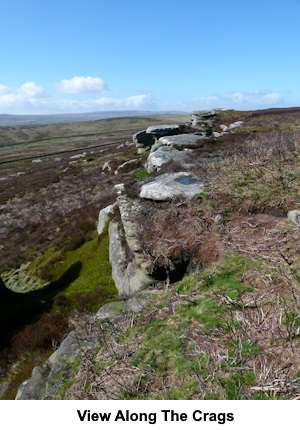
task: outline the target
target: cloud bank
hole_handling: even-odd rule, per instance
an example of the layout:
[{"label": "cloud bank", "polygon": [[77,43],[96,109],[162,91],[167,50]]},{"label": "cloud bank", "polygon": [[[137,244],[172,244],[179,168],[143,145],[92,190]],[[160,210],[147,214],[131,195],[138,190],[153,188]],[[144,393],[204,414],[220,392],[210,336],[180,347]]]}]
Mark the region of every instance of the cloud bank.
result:
[{"label": "cloud bank", "polygon": [[244,110],[287,106],[287,103],[280,93],[272,91],[242,92],[236,92],[225,94],[216,94],[173,103],[163,100],[158,101],[149,93],[141,93],[124,97],[116,97],[112,96],[106,83],[99,77],[81,77],[77,76],[70,79],[64,79],[59,83],[50,85],[47,90],[34,82],[26,82],[18,87],[8,87],[0,82],[0,113],[17,114],[35,114],[74,113],[98,111],[121,110],[183,110],[188,111],[213,108],[237,109]]},{"label": "cloud bank", "polygon": [[63,93],[70,94],[96,93],[108,94],[109,92],[108,88],[106,84],[102,79],[98,77],[94,78],[90,76],[86,77],[82,77],[76,76],[69,80],[65,79],[60,82],[57,86],[58,90]]},{"label": "cloud bank", "polygon": [[19,114],[40,114],[63,113],[74,113],[109,110],[149,110],[147,109],[157,110],[157,105],[149,93],[143,93],[123,98],[109,96],[110,92],[106,83],[100,77],[80,77],[76,76],[69,80],[65,79],[60,82],[53,85],[50,92],[33,82],[27,82],[18,87],[9,87],[0,83],[0,113]]},{"label": "cloud bank", "polygon": [[285,102],[284,98],[278,93],[271,91],[258,91],[256,92],[239,92],[231,93],[223,95],[219,94],[215,94],[210,96],[196,98],[191,101],[190,105],[194,107],[199,106],[204,109],[207,109],[217,107],[229,109],[237,109],[242,110],[284,106]]}]

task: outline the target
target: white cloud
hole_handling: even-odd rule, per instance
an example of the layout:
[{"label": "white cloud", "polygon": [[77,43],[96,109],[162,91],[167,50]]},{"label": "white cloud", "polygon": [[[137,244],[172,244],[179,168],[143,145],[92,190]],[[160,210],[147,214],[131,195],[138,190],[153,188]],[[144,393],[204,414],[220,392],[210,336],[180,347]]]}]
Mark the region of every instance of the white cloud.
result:
[{"label": "white cloud", "polygon": [[[151,109],[155,110],[157,107],[150,94],[141,94],[130,96],[126,98],[110,97],[105,96],[101,97],[89,97],[84,98],[85,95],[73,94],[63,97],[58,94],[45,92],[44,88],[33,82],[27,82],[18,87],[10,88],[4,85],[0,84],[0,113],[23,114],[39,114],[62,113],[73,113],[112,110],[136,110]],[[91,80],[84,78],[78,80],[74,78],[69,81],[61,81],[69,83],[69,91],[73,86],[73,92],[77,87],[77,91],[89,88],[89,90],[102,88],[103,92],[106,87],[101,78],[96,78]]]},{"label": "white cloud", "polygon": [[94,99],[89,99],[82,102],[82,105],[86,111],[91,110],[98,110],[96,109],[103,110],[120,110],[125,109],[123,110],[130,109],[149,109],[154,108],[155,104],[150,94],[139,94],[122,99],[118,98],[103,97]]},{"label": "white cloud", "polygon": [[0,84],[0,113],[21,113],[31,113],[35,106],[35,105],[39,104],[38,100],[47,100],[50,96],[45,92],[43,88],[37,85],[33,82],[27,82],[19,87],[12,87],[10,88]]},{"label": "white cloud", "polygon": [[[68,90],[68,94],[64,95],[54,92],[46,92],[44,88],[33,82],[27,82],[18,87],[10,87],[0,84],[0,113],[23,114],[79,113],[84,112],[116,110],[183,110],[188,111],[213,108],[218,107],[228,109],[246,110],[263,108],[288,106],[288,101],[283,98],[279,93],[273,91],[243,92],[235,92],[227,94],[215,94],[208,96],[195,98],[188,101],[178,101],[176,104],[161,100],[158,104],[150,93],[142,93],[125,97],[114,97],[104,94],[99,98],[99,92],[104,93],[108,91],[105,83],[99,78],[84,78],[76,77],[69,80],[63,80],[65,90]],[[91,93],[97,89],[97,94]],[[89,94],[81,94],[82,91]]]},{"label": "white cloud", "polygon": [[7,86],[3,85],[0,84],[0,95],[7,94],[9,94],[11,91]]},{"label": "white cloud", "polygon": [[147,105],[149,104],[151,97],[149,94],[139,94],[141,95],[137,95],[129,97],[125,100],[125,102],[126,106],[130,107],[139,108],[142,106]]},{"label": "white cloud", "polygon": [[76,76],[69,80],[65,79],[60,82],[57,86],[58,90],[63,93],[70,94],[79,94],[96,92],[100,93],[105,94],[109,93],[108,87],[101,78],[94,78],[89,76],[87,77],[82,77]]},{"label": "white cloud", "polygon": [[24,94],[25,97],[35,98],[38,97],[44,97],[47,95],[46,94],[43,88],[37,85],[33,82],[27,82],[21,86],[20,89],[21,94]]},{"label": "white cloud", "polygon": [[189,102],[185,104],[193,109],[196,108],[207,109],[217,107],[228,109],[238,109],[245,110],[283,106],[286,104],[282,96],[278,93],[271,91],[259,91],[255,92],[239,92],[231,93],[223,95],[219,94],[215,94],[210,96],[196,98]]},{"label": "white cloud", "polygon": [[19,87],[10,88],[0,84],[0,113],[18,113],[20,114],[33,113],[34,107],[39,104],[42,100],[46,100],[50,97],[43,88],[37,85],[33,82],[27,82]]}]

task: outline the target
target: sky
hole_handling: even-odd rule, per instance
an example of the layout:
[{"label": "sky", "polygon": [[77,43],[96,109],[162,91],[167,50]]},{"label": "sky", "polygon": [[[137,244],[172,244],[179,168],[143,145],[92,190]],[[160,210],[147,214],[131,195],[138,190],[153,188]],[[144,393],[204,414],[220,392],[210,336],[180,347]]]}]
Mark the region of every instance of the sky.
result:
[{"label": "sky", "polygon": [[212,1],[204,0],[175,1],[165,0],[78,0],[52,0],[48,2],[37,0],[0,0],[0,114],[38,114],[73,113],[117,110],[190,111],[210,108],[243,109],[300,106],[300,0],[216,0]]}]

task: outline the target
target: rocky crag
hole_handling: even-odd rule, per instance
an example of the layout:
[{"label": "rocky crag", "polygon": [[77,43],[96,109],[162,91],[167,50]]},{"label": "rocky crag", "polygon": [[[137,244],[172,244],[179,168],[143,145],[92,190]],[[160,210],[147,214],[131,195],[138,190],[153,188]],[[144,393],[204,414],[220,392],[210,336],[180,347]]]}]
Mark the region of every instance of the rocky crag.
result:
[{"label": "rocky crag", "polygon": [[[98,337],[86,337],[87,329],[105,318],[115,319],[119,314],[138,312],[142,310],[156,293],[155,286],[162,276],[157,267],[153,268],[143,248],[139,230],[141,218],[145,205],[160,203],[178,201],[187,203],[205,191],[204,183],[193,171],[193,153],[204,145],[211,136],[217,138],[233,132],[244,123],[240,121],[221,126],[221,131],[214,131],[214,123],[220,112],[219,110],[192,112],[190,123],[182,125],[178,124],[148,127],[133,136],[133,142],[136,146],[138,154],[148,154],[145,166],[148,173],[152,175],[141,185],[137,184],[138,189],[134,198],[124,184],[115,185],[116,199],[114,204],[100,210],[98,224],[98,235],[102,234],[104,228],[109,222],[109,252],[113,278],[120,297],[120,301],[104,305],[94,317],[87,318],[84,324],[69,334],[58,349],[46,362],[43,366],[34,368],[31,379],[21,384],[16,399],[48,399],[59,398],[65,384],[71,376],[74,363],[83,355],[94,349],[102,340]],[[223,150],[217,149],[202,159],[203,163],[223,158]],[[288,216],[295,224],[299,224],[299,211],[293,211]],[[176,271],[180,262],[176,261],[170,263],[171,271]],[[222,217],[218,214],[215,220],[216,225],[222,224]],[[162,172],[166,166],[170,167],[168,173]],[[169,279],[171,273],[165,272],[165,279]],[[160,278],[155,277],[159,271]]]},{"label": "rocky crag", "polygon": [[[88,319],[84,324],[92,324],[102,318],[111,318],[123,311],[138,311],[144,306],[156,282],[151,272],[149,262],[144,254],[143,249],[138,233],[139,222],[144,201],[161,202],[178,198],[188,201],[198,195],[203,189],[203,185],[198,178],[188,171],[187,155],[212,133],[213,118],[217,115],[217,111],[193,113],[190,123],[183,126],[178,124],[170,125],[151,126],[133,136],[133,142],[136,146],[138,154],[149,152],[145,168],[150,172],[159,172],[164,164],[175,161],[183,167],[181,172],[158,175],[151,181],[141,186],[137,198],[130,198],[123,183],[115,185],[116,202],[100,210],[97,229],[99,236],[103,231],[104,227],[109,223],[109,252],[113,278],[122,301],[108,304],[101,308],[95,317]],[[72,372],[72,363],[81,355],[94,348],[99,339],[84,339],[82,328],[79,327],[68,335],[59,348],[46,362],[42,367],[36,367],[33,371],[31,379],[23,383],[18,390],[16,399],[42,399],[55,398]]]}]

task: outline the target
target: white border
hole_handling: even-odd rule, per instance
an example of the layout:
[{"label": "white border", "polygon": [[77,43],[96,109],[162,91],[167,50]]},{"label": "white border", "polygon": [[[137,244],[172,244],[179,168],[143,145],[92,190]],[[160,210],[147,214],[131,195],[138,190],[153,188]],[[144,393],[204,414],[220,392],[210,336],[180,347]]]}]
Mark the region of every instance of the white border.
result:
[{"label": "white border", "polygon": [[[53,401],[34,401],[0,401],[1,428],[8,428],[30,430],[101,429],[123,429],[128,430],[153,428],[166,430],[171,429],[189,430],[196,429],[218,429],[223,428],[237,430],[284,429],[286,425],[295,427],[299,421],[299,402],[284,400],[278,401],[226,401],[222,400],[218,401],[209,400],[205,401],[190,400],[174,401],[163,400],[159,401],[140,401],[136,400],[126,401]],[[80,421],[77,410],[82,411],[86,410],[96,414],[105,412],[111,414],[109,422],[95,421]],[[194,421],[193,416],[194,411],[203,411],[195,413],[197,418],[203,417],[203,413],[214,414],[231,413],[235,416],[233,421],[227,421],[223,424],[209,420],[215,415],[207,415],[208,421]],[[123,422],[122,420],[114,421],[119,409],[125,414],[128,409],[130,414],[147,414],[149,420]],[[172,410],[178,414],[186,414],[188,418],[184,421],[171,420],[168,412],[169,419],[165,422],[163,410]],[[150,424],[150,413],[153,420],[155,414],[155,423]]]}]

